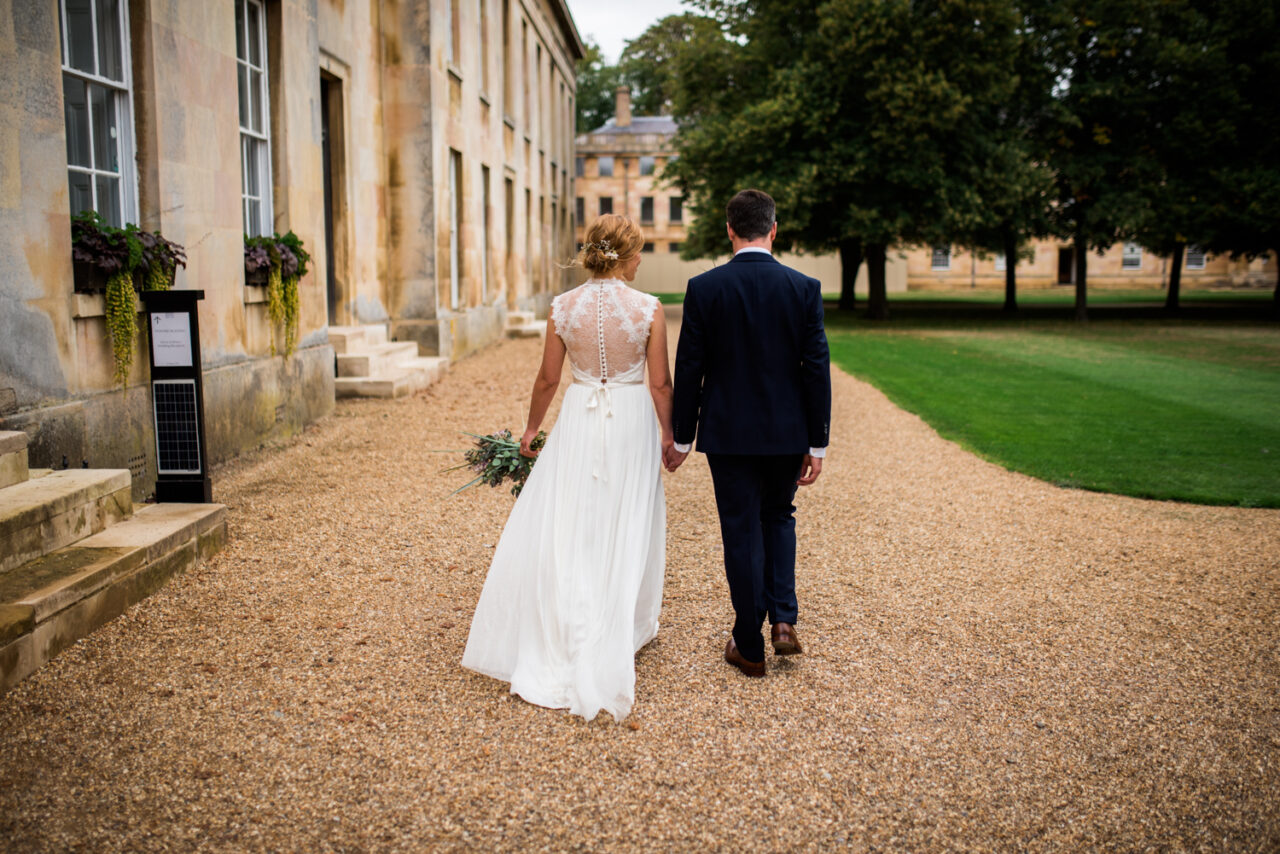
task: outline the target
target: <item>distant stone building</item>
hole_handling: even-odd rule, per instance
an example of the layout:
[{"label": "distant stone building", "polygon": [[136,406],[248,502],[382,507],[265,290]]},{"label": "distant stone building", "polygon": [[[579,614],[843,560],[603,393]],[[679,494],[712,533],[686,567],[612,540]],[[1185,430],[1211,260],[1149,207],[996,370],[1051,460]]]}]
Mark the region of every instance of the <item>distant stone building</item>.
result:
[{"label": "distant stone building", "polygon": [[[683,262],[678,256],[690,222],[679,189],[662,180],[662,170],[675,153],[674,138],[678,128],[670,116],[632,116],[630,90],[621,86],[616,93],[615,116],[601,127],[577,137],[576,239],[579,245],[584,241],[585,228],[602,213],[626,214],[638,223],[645,233],[644,255],[635,285],[652,293],[683,292],[688,279],[724,261],[730,247],[726,236],[724,258]],[[781,260],[822,281],[825,292],[834,293],[840,289],[840,263],[837,255],[816,256],[787,254]],[[886,272],[889,291],[900,291],[906,288],[905,265],[898,259],[890,258]],[[860,272],[858,289],[865,294],[865,266]],[[784,232],[788,224],[781,221],[779,229]]]},{"label": "distant stone building", "polygon": [[[584,49],[563,0],[0,0],[0,83],[6,93],[0,154],[0,428],[27,432],[32,466],[131,467],[138,498],[154,483],[154,445],[145,349],[138,348],[126,387],[114,386],[102,295],[74,291],[69,217],[92,208],[114,223],[137,223],[185,246],[189,259],[175,286],[204,290],[200,319],[209,457],[215,462],[295,431],[333,408],[335,356],[327,336],[329,325],[386,324],[393,338],[417,343],[420,354],[455,358],[498,338],[509,310],[542,310],[567,279],[557,262],[572,255],[574,68]],[[314,260],[301,285],[298,349],[287,358],[273,356],[263,288],[245,282],[242,236],[291,231],[302,237]]]},{"label": "distant stone building", "polygon": [[[1002,289],[1005,285],[1006,269],[1004,255],[979,255],[949,244],[930,247],[912,247],[906,251],[907,285],[910,290],[950,290],[968,288]],[[1089,287],[1101,289],[1159,289],[1168,285],[1170,259],[1151,253],[1134,242],[1115,245],[1101,255],[1092,252],[1088,258],[1087,281]],[[1250,261],[1234,261],[1227,257],[1209,255],[1193,245],[1184,253],[1181,286],[1187,288],[1230,286],[1249,284],[1268,285],[1275,282],[1275,263],[1272,256]],[[1076,278],[1074,245],[1054,240],[1042,240],[1031,243],[1028,257],[1019,258],[1016,271],[1018,288],[1040,289],[1074,285]]]}]

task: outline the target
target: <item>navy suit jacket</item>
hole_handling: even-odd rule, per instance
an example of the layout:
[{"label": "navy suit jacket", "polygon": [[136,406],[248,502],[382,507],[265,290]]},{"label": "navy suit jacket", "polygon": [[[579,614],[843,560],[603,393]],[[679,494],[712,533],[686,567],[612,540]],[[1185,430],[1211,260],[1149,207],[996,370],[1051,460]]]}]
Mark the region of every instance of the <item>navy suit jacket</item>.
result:
[{"label": "navy suit jacket", "polygon": [[801,454],[828,444],[831,397],[828,343],[825,335],[820,283],[760,252],[749,251],[735,255],[730,261],[688,281],[674,374],[673,439],[683,445],[697,440],[697,451],[715,454],[762,455]]}]

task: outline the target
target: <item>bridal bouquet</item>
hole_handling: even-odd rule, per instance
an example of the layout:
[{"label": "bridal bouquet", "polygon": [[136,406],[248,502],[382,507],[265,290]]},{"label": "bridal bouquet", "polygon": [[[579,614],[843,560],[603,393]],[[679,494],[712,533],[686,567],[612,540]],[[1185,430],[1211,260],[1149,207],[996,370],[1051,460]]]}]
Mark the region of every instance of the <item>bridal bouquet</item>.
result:
[{"label": "bridal bouquet", "polygon": [[[506,429],[485,436],[465,432],[476,440],[474,447],[464,452],[465,463],[443,470],[447,472],[468,468],[478,474],[474,479],[455,490],[454,494],[481,483],[486,483],[491,487],[498,487],[508,480],[512,482],[511,494],[518,497],[536,459],[522,456],[520,452],[520,441],[513,438],[512,430]],[[533,450],[538,451],[545,445],[546,432],[539,432],[531,444]]]}]

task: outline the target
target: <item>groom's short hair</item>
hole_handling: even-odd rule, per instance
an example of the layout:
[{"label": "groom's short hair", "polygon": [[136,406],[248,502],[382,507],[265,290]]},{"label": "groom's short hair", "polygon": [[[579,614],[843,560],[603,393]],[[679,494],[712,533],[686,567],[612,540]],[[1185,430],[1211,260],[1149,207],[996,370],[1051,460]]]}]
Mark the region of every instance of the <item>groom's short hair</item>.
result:
[{"label": "groom's short hair", "polygon": [[776,219],[776,206],[774,200],[765,192],[755,189],[747,189],[739,192],[729,202],[726,209],[728,225],[739,238],[746,240],[754,240],[768,235]]}]

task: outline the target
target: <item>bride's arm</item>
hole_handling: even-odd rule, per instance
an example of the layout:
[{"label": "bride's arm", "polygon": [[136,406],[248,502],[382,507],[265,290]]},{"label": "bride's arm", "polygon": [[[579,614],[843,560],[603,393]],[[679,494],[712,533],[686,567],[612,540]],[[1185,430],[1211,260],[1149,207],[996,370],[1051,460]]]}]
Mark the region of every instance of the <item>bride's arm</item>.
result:
[{"label": "bride's arm", "polygon": [[537,434],[543,419],[559,385],[566,353],[563,341],[556,332],[553,319],[548,317],[542,363],[533,385],[529,414],[526,429],[521,441],[521,454],[528,457],[537,456],[530,447]]},{"label": "bride's arm", "polygon": [[668,351],[665,313],[660,303],[652,321],[646,356],[649,388],[661,429],[664,459],[674,440],[672,417],[672,407],[673,393]]}]

